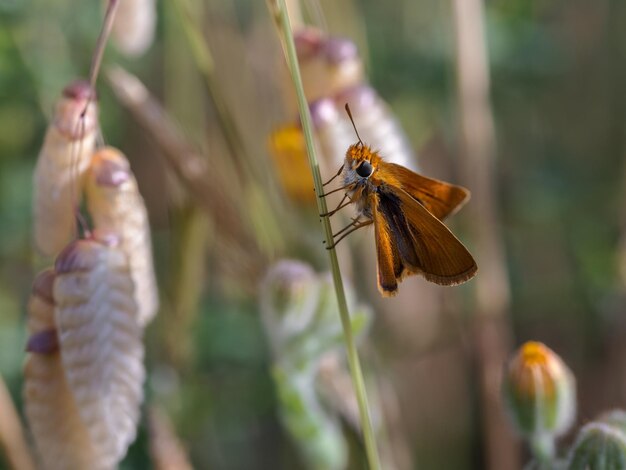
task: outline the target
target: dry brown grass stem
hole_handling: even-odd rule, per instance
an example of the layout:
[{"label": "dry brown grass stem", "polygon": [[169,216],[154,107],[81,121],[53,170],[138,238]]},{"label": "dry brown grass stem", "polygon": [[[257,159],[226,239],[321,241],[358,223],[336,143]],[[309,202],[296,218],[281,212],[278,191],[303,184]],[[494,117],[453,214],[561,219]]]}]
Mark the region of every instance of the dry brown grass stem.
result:
[{"label": "dry brown grass stem", "polygon": [[507,358],[511,347],[510,328],[508,317],[510,301],[508,279],[502,237],[500,232],[496,203],[497,198],[494,171],[496,152],[495,130],[489,96],[489,70],[483,18],[484,14],[482,0],[453,0],[456,43],[457,90],[460,109],[459,120],[461,135],[462,170],[464,183],[471,189],[473,199],[466,212],[467,219],[472,221],[470,228],[480,271],[474,283],[476,302],[474,319],[476,352],[480,376],[482,415],[487,468],[495,470],[519,468],[519,448],[513,439],[499,398],[501,369]]},{"label": "dry brown grass stem", "polygon": [[220,174],[221,169],[219,165],[210,165],[206,158],[197,151],[187,140],[178,127],[138,78],[118,66],[107,71],[107,78],[116,96],[120,102],[144,128],[159,146],[170,167],[178,177],[184,186],[219,228],[224,239],[235,242],[248,251],[255,252],[258,248],[243,217],[241,209],[236,203],[236,198],[229,197],[238,183],[230,177]]},{"label": "dry brown grass stem", "polygon": [[112,29],[115,16],[119,2],[119,0],[109,0],[102,26],[92,58],[89,76],[89,81],[92,89],[95,89],[95,86],[99,72],[105,48]]},{"label": "dry brown grass stem", "polygon": [[152,405],[148,411],[149,446],[151,459],[155,470],[189,470],[193,469],[185,448],[176,435],[171,422],[165,413]]},{"label": "dry brown grass stem", "polygon": [[18,470],[35,470],[34,460],[26,441],[22,424],[9,392],[1,376],[0,377],[0,445],[11,468]]}]

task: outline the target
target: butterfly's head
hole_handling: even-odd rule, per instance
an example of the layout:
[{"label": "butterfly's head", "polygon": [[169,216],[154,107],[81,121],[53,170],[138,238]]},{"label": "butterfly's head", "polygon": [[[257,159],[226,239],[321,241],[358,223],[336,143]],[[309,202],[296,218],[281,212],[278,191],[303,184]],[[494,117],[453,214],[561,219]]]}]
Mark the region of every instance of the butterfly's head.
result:
[{"label": "butterfly's head", "polygon": [[370,147],[360,142],[359,142],[349,147],[346,153],[345,169],[349,172],[353,173],[355,177],[358,177],[366,179],[370,177],[375,170],[379,159],[375,152],[372,151]]}]

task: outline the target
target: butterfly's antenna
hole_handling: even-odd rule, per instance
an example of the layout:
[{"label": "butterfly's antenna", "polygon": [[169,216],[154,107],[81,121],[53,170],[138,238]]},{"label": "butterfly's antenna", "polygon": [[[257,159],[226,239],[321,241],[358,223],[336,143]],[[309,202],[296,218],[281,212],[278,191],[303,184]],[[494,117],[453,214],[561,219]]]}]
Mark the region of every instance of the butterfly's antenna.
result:
[{"label": "butterfly's antenna", "polygon": [[363,142],[360,137],[355,124],[350,108],[348,103],[345,104],[345,109],[347,113],[352,124],[360,144],[364,146]]}]

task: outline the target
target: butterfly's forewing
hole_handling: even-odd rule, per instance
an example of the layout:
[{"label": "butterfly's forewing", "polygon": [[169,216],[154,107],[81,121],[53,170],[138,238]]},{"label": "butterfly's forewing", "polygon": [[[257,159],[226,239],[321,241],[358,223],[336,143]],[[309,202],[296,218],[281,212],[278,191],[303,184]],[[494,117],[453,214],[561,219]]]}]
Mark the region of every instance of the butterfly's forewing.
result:
[{"label": "butterfly's forewing", "polygon": [[374,193],[370,198],[372,210],[372,214],[375,230],[375,237],[377,254],[378,286],[380,291],[383,296],[391,296],[396,294],[398,286],[397,279],[401,277],[404,269],[397,247],[395,245],[389,225],[384,217],[378,210],[378,204],[377,197]]},{"label": "butterfly's forewing", "polygon": [[[405,270],[400,277],[405,274],[421,274],[429,281],[442,285],[457,285],[470,279],[477,272],[477,266],[472,256],[460,241],[438,219],[406,192],[399,188],[387,186],[378,192],[375,200],[376,208],[373,212],[381,215],[375,227],[385,227],[381,222],[380,218],[384,219],[390,236]],[[377,245],[380,240],[377,235]],[[382,284],[380,289],[384,291]]]},{"label": "butterfly's forewing", "polygon": [[401,188],[413,198],[419,202],[431,213],[440,220],[442,220],[456,212],[469,198],[470,194],[467,189],[441,181],[425,177],[414,172],[402,166],[386,162],[380,170],[387,172],[399,182]]}]

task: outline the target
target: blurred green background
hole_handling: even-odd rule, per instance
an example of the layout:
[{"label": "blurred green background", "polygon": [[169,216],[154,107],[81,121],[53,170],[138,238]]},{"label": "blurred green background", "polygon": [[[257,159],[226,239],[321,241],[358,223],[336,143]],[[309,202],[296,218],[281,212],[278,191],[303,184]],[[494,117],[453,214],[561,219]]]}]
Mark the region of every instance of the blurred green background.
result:
[{"label": "blurred green background", "polygon": [[[496,138],[495,196],[511,291],[509,324],[516,345],[528,339],[544,341],[570,365],[578,380],[580,422],[586,422],[605,408],[626,406],[626,324],[624,317],[626,254],[622,254],[626,204],[626,3],[620,0],[492,0],[485,5]],[[150,211],[163,308],[147,334],[148,400],[166,409],[196,468],[241,469],[304,468],[279,419],[268,343],[258,315],[256,287],[267,261],[303,251],[277,244],[247,279],[233,273],[213,239],[220,233],[173,177],[154,143],[120,105],[103,78],[98,85],[104,141],[123,149],[129,157]],[[0,345],[0,371],[20,411],[25,337],[25,305],[35,270],[43,266],[31,247],[31,176],[52,107],[64,85],[77,76],[86,76],[101,21],[102,2],[24,0],[0,0]],[[462,287],[450,302],[448,292],[435,288],[435,298],[446,306],[448,315],[392,318],[394,311],[383,311],[377,292],[354,278],[361,298],[378,313],[367,349],[378,351],[365,356],[377,358],[376,370],[396,388],[403,421],[403,429],[416,469],[486,469],[479,388],[471,341],[471,309],[466,303],[471,287]],[[454,27],[451,3],[437,0],[347,1],[319,1],[329,33],[352,38],[359,46],[372,84],[393,109],[416,149],[423,149],[422,169],[435,169],[435,176],[458,181],[458,111],[454,59]],[[279,47],[265,2],[211,0],[190,2],[214,56],[216,90],[232,111],[258,177],[257,191],[267,189],[270,209],[275,199],[264,136],[290,118],[267,90],[275,90],[283,78],[273,65]],[[224,154],[214,106],[182,30],[189,27],[169,3],[159,1],[157,36],[147,55],[130,61],[109,46],[104,65],[121,64],[139,76],[177,121],[192,143],[218,160]],[[150,468],[148,438],[145,423],[121,468]],[[278,225],[289,243],[298,227],[285,228],[280,209],[274,209],[273,222],[254,226],[271,239]],[[300,254],[326,270],[324,253]],[[300,215],[316,230],[315,212],[289,209]],[[251,83],[244,81],[250,68],[267,82]],[[358,468],[358,439],[346,429],[353,442],[354,466]],[[309,1],[304,8],[315,19],[317,2]],[[475,222],[461,217],[460,235]],[[246,88],[255,91],[256,101],[245,101]],[[425,300],[423,309],[437,310]],[[363,273],[373,282],[373,270]]]}]

